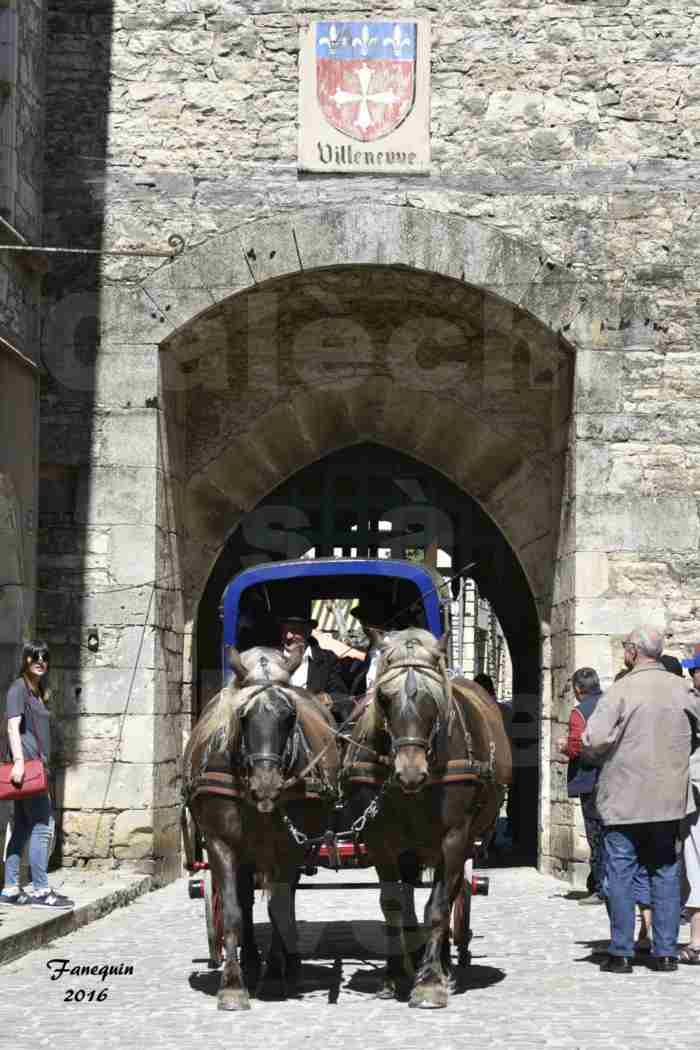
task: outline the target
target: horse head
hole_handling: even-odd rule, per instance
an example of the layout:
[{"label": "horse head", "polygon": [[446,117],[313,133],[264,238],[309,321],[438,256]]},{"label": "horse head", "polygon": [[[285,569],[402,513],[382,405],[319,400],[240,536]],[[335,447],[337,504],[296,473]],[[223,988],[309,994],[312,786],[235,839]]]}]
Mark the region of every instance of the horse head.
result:
[{"label": "horse head", "polygon": [[248,793],[258,812],[270,813],[279,799],[284,785],[286,770],[292,756],[297,713],[294,691],[287,687],[291,675],[300,664],[304,648],[298,647],[287,658],[277,650],[258,647],[241,654],[234,649],[229,652],[230,664],[236,674],[242,694],[248,693],[240,708],[240,751],[248,773]]},{"label": "horse head", "polygon": [[447,711],[448,691],[444,659],[447,642],[447,634],[438,641],[427,631],[417,628],[408,628],[372,640],[381,650],[381,660],[375,684],[376,702],[384,716],[386,729],[391,739],[395,773],[402,791],[415,794],[427,782],[429,758]]}]

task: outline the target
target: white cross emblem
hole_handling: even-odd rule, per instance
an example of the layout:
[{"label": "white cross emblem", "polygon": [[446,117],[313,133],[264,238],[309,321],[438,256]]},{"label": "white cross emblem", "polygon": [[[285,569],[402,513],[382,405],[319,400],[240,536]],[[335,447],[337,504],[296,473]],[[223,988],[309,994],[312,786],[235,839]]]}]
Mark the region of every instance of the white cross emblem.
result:
[{"label": "white cross emblem", "polygon": [[374,73],[367,65],[363,65],[357,72],[361,94],[355,94],[338,89],[331,99],[339,106],[360,101],[359,115],[353,123],[364,132],[374,123],[369,112],[368,102],[391,104],[399,102],[400,98],[389,91],[379,92],[371,94],[369,90]]}]

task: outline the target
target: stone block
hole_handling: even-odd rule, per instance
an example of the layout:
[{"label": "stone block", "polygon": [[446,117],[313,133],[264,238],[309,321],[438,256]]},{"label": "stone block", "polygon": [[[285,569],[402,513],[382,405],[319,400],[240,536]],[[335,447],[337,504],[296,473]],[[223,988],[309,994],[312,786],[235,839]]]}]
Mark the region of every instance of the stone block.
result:
[{"label": "stone block", "polygon": [[143,288],[125,283],[113,284],[103,286],[97,309],[93,309],[93,315],[98,317],[100,340],[113,346],[121,344],[130,346],[158,344],[174,331],[176,325],[170,323],[167,313],[161,310],[160,305],[152,300]]},{"label": "stone block", "polygon": [[158,415],[154,409],[140,408],[112,414],[102,420],[99,436],[95,443],[93,455],[97,464],[103,466],[113,465],[121,467],[156,468],[160,466],[158,443]]},{"label": "stone block", "polygon": [[664,630],[668,617],[667,609],[657,596],[645,597],[638,593],[633,596],[618,598],[611,597],[590,599],[580,598],[575,601],[574,629],[576,634],[592,635],[601,634],[609,636],[622,637],[641,623],[651,623]]},{"label": "stone block", "polygon": [[608,554],[600,551],[576,551],[575,554],[567,555],[559,561],[557,568],[555,594],[557,600],[563,602],[575,597],[584,598],[599,598],[606,594],[610,586],[610,568]]},{"label": "stone block", "polygon": [[152,765],[117,762],[100,764],[84,762],[79,765],[65,768],[57,795],[66,809],[126,809],[148,808],[153,804],[154,790],[154,769]]},{"label": "stone block", "polygon": [[[144,289],[149,299],[155,303],[160,314],[166,317],[168,328],[176,331],[214,306],[217,300],[205,282],[200,265],[200,255],[195,252],[186,251],[175,259],[167,263],[152,274],[144,284]],[[170,337],[170,331],[161,332],[161,339]]]},{"label": "stone block", "polygon": [[256,283],[261,283],[272,278],[302,272],[298,243],[295,239],[296,230],[293,217],[281,221],[268,219],[238,228],[242,253],[248,262]]},{"label": "stone block", "polygon": [[[75,621],[79,625],[85,624],[98,625],[104,624],[116,626],[146,623],[152,605],[151,598],[152,587],[147,585],[140,587],[130,585],[128,589],[101,586],[93,592],[85,593],[78,599],[73,600]],[[145,576],[144,583],[149,579]]]},{"label": "stone block", "polygon": [[613,639],[605,635],[595,635],[587,636],[582,634],[571,637],[571,667],[592,667],[597,671],[603,688],[607,687],[612,681],[619,670],[623,667],[622,650],[619,638]]},{"label": "stone block", "polygon": [[660,497],[633,495],[611,495],[600,493],[589,493],[576,496],[576,545],[583,549],[617,551],[627,550],[639,552],[658,550],[696,552],[700,541],[700,522],[698,516],[697,502],[691,496],[675,497]]},{"label": "stone block", "polygon": [[[152,524],[148,524],[148,517],[153,516],[154,508],[150,507],[150,514],[134,524],[114,523],[110,531],[110,544],[109,561],[110,579],[115,586],[128,586],[141,583],[149,583],[158,577],[163,584],[168,585],[172,582],[157,572],[155,558],[155,542],[157,531]],[[148,481],[153,482],[152,474],[148,474]]]},{"label": "stone block", "polygon": [[171,853],[179,855],[181,846],[180,806],[172,806],[168,807],[158,807],[153,811],[154,825],[155,848],[158,853]]},{"label": "stone block", "polygon": [[176,737],[175,728],[171,716],[131,715],[126,718],[119,754],[122,761],[135,763],[160,762],[172,760],[180,753],[180,745]]},{"label": "stone block", "polygon": [[101,408],[112,406],[122,409],[139,406],[143,407],[147,399],[151,399],[158,394],[158,372],[159,366],[158,347],[155,343],[148,346],[125,346],[113,347],[102,344],[95,360],[93,374],[94,403]]},{"label": "stone block", "polygon": [[115,817],[110,812],[92,812],[88,810],[74,810],[64,809],[60,818],[60,822],[63,840],[63,857],[80,858],[105,858],[109,857],[111,832]]},{"label": "stone block", "polygon": [[238,523],[242,514],[233,502],[233,495],[227,496],[217,487],[211,484],[206,477],[195,475],[188,484],[186,492],[187,517],[185,522],[189,540],[195,544],[209,546],[213,552],[218,550],[222,541]]},{"label": "stone block", "polygon": [[127,810],[118,814],[114,822],[114,829],[112,839],[114,856],[120,859],[140,859],[153,855],[154,841],[153,816],[151,810]]},{"label": "stone block", "polygon": [[157,514],[157,473],[154,467],[113,464],[106,466],[97,464],[88,472],[81,472],[78,489],[75,512],[77,522],[92,525],[125,525],[142,526],[155,523]]},{"label": "stone block", "polygon": [[126,711],[135,715],[151,715],[167,711],[166,701],[157,687],[158,678],[162,673],[155,670],[111,667],[94,668],[83,667],[66,671],[64,703],[66,714],[117,715]]}]

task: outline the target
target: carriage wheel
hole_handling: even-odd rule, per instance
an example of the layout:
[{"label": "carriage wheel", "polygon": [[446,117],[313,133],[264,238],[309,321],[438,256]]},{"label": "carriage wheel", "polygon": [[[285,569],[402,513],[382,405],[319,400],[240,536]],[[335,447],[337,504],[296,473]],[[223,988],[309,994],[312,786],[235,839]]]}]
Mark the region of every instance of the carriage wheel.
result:
[{"label": "carriage wheel", "polygon": [[215,969],[219,967],[223,961],[224,955],[224,938],[222,904],[220,892],[214,880],[212,873],[209,869],[205,876],[204,884],[205,896],[205,912],[207,932],[209,947],[209,967]]},{"label": "carriage wheel", "polygon": [[471,915],[472,891],[471,880],[465,879],[453,906],[452,919],[452,926],[453,940],[458,952],[458,966],[468,966],[471,962],[470,944],[472,936],[472,932],[470,927]]}]

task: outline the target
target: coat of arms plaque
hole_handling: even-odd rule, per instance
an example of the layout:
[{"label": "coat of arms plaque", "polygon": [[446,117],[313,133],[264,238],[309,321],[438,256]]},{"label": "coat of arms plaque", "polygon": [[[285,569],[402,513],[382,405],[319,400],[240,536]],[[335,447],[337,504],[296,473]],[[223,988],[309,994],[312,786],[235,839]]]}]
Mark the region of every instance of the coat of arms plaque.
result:
[{"label": "coat of arms plaque", "polygon": [[304,171],[367,174],[417,174],[429,171],[429,26],[424,20],[360,21],[316,21],[302,31],[300,60],[299,169]]}]

